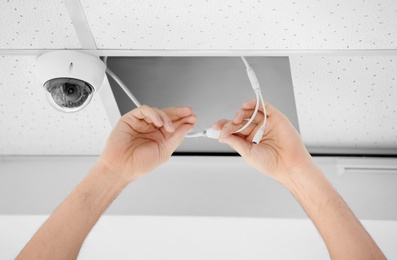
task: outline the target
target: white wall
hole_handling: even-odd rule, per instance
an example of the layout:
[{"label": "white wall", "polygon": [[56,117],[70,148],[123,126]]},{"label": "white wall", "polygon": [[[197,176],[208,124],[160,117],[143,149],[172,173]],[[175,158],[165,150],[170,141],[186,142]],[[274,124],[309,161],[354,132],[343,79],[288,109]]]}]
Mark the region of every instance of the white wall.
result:
[{"label": "white wall", "polygon": [[[329,259],[326,248],[319,235],[310,221],[306,219],[239,218],[215,217],[176,217],[130,216],[104,216],[99,222],[89,236],[81,251],[79,259],[93,259],[97,260],[106,259],[145,259],[149,260],[166,259],[178,260],[225,259],[306,259]],[[0,259],[8,259],[16,255],[46,218],[46,216],[10,216],[2,215],[0,219]],[[397,221],[373,221],[367,220],[362,222],[390,260],[397,258],[397,249],[394,244],[397,239]]]},{"label": "white wall", "polygon": [[[95,228],[83,248],[81,259],[255,259],[263,258],[288,259],[327,259],[327,253],[322,241],[313,226],[290,193],[274,181],[250,168],[238,157],[173,157],[167,164],[128,187],[115,202]],[[28,240],[45,219],[79,181],[96,161],[96,157],[0,157],[0,259],[6,259],[17,252]],[[394,244],[397,239],[397,176],[392,174],[368,174],[336,175],[336,158],[316,158],[317,162],[390,259],[397,258],[397,249]]]},{"label": "white wall", "polygon": [[[206,216],[288,218],[305,218],[305,214],[291,194],[278,183],[247,165],[240,157],[174,157],[167,163],[128,187],[108,210],[106,214],[117,215]],[[48,215],[82,178],[96,161],[96,157],[0,157],[0,214]],[[336,159],[319,157],[315,160],[360,219],[397,220],[397,174],[337,174]]]}]

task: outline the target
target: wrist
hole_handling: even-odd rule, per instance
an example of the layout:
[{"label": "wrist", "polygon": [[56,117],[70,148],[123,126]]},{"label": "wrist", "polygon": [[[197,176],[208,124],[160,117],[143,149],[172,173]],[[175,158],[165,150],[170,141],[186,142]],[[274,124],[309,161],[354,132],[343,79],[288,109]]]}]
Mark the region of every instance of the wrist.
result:
[{"label": "wrist", "polygon": [[318,209],[326,207],[334,203],[340,203],[340,197],[331,184],[324,175],[320,168],[319,168],[313,163],[297,168],[295,168],[284,175],[280,183],[289,190],[305,209],[308,215],[312,218],[318,214]]},{"label": "wrist", "polygon": [[123,177],[123,172],[121,168],[116,166],[111,165],[100,159],[99,159],[93,167],[91,171],[92,172],[94,172],[94,174],[100,175],[108,181],[118,187],[123,187],[123,188],[129,185],[129,184],[133,181]]},{"label": "wrist", "polygon": [[309,161],[300,165],[287,170],[286,172],[277,179],[283,185],[289,190],[296,188],[296,186],[309,185],[305,182],[310,182],[308,183],[314,182],[325,179],[321,170],[316,166],[314,162]]}]

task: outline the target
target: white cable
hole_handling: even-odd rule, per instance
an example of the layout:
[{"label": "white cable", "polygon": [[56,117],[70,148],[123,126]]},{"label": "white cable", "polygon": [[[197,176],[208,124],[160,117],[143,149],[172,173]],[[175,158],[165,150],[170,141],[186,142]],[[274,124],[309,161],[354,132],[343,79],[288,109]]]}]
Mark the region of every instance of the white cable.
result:
[{"label": "white cable", "polygon": [[141,106],[140,102],[139,102],[126,86],[122,80],[114,73],[109,69],[107,65],[107,61],[108,57],[106,56],[104,57],[103,58],[103,62],[105,63],[106,67],[106,72],[114,79],[127,95],[136,106],[139,107]]},{"label": "white cable", "polygon": [[264,116],[264,120],[261,127],[259,129],[255,134],[252,140],[252,142],[256,144],[260,143],[261,140],[263,136],[265,129],[267,117],[265,105],[263,98],[261,93],[259,93],[263,109]]},{"label": "white cable", "polygon": [[185,137],[192,138],[202,137],[206,137],[207,135],[206,136],[206,131],[202,131],[204,132],[191,133],[187,133],[189,134],[185,135]]},{"label": "white cable", "polygon": [[264,118],[263,125],[264,126],[266,125],[267,119],[267,114],[265,104],[263,97],[261,93],[259,93],[263,109]]},{"label": "white cable", "polygon": [[242,59],[247,69],[248,68],[250,67],[250,66],[246,59],[244,58],[246,57],[241,56]]},{"label": "white cable", "polygon": [[141,105],[140,103],[130,91],[123,82],[119,79],[117,75],[116,75],[108,68],[106,68],[106,72],[115,80],[124,91],[134,104],[138,107],[142,106]]},{"label": "white cable", "polygon": [[255,117],[259,109],[259,102],[261,102],[263,108],[264,114],[264,120],[262,125],[259,130],[255,133],[253,140],[253,143],[259,143],[264,133],[266,123],[266,119],[267,115],[266,114],[265,105],[261,91],[260,86],[254,71],[245,58],[246,57],[241,57],[246,67],[248,77],[251,83],[251,85],[256,95],[256,105],[253,113],[251,117],[245,125],[234,133],[237,133],[242,131],[245,129],[251,124]]}]

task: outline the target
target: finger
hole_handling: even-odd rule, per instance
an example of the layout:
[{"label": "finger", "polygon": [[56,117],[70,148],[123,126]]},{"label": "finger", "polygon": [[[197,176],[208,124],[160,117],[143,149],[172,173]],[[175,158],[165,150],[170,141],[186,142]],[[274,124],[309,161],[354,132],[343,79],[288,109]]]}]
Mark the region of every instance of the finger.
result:
[{"label": "finger", "polygon": [[166,113],[162,110],[155,108],[153,108],[158,114],[160,116],[163,123],[163,125],[162,125],[167,132],[171,132],[170,133],[175,131],[175,126],[174,126],[172,121],[168,115],[167,113]]},{"label": "finger", "polygon": [[[164,124],[165,128],[168,132],[172,132],[178,127],[182,124],[185,123],[195,124],[197,120],[197,119],[192,113],[192,109],[189,107],[171,107],[163,109],[161,114],[163,113],[172,121],[168,121]],[[188,120],[180,120],[184,118],[188,118]],[[175,126],[175,122],[180,122],[176,125]]]},{"label": "finger", "polygon": [[[241,123],[236,124],[232,121],[228,121],[226,122],[221,120],[216,123],[219,125],[215,126],[219,128],[221,127],[221,137],[225,138],[232,134],[236,134],[238,133],[244,136],[248,136],[252,134],[252,132],[256,130],[256,131],[260,129],[261,124],[260,122],[252,122],[246,127],[241,131],[240,130],[241,128],[245,126],[247,122],[245,121],[239,122]],[[256,119],[259,121],[259,117]]]},{"label": "finger", "polygon": [[[229,120],[225,119],[222,119],[218,121],[212,126],[212,129],[217,130],[221,130],[221,137],[222,135],[222,131],[224,127],[226,129],[223,134],[223,137],[227,137],[231,134],[236,134],[242,137],[246,137],[252,135],[253,132],[257,132],[254,130],[258,130],[260,127],[260,125],[253,123],[252,123],[242,131],[238,133],[235,132],[245,125],[245,122],[239,124],[235,124]],[[231,129],[230,128],[224,126],[227,124],[231,124],[233,125]]]},{"label": "finger", "polygon": [[[243,121],[244,119],[251,118],[253,114],[255,111],[257,99],[252,99],[242,104],[244,105],[242,107],[238,112],[237,112],[233,120],[234,123],[237,124]],[[263,110],[261,106],[259,104],[258,111],[260,113],[256,113],[256,115],[253,121],[260,122],[260,119],[263,119],[263,114],[262,116],[260,112],[263,112]]]},{"label": "finger", "polygon": [[[234,116],[233,122],[234,124],[238,124],[242,123],[245,119],[250,119],[252,116],[254,112],[254,110],[248,109],[250,110],[244,109],[242,109],[237,112],[235,118]],[[253,120],[254,122],[259,123],[263,121],[264,119],[264,114],[260,111],[258,111],[255,116]]]},{"label": "finger", "polygon": [[243,108],[246,109],[254,109],[256,105],[256,99],[252,99],[243,103]]},{"label": "finger", "polygon": [[177,128],[183,124],[188,124],[195,125],[197,121],[197,116],[195,115],[190,115],[190,116],[179,119],[180,120],[173,121],[173,123],[175,127],[176,128]]},{"label": "finger", "polygon": [[[189,124],[194,126],[195,125],[197,121],[197,117],[194,115],[190,115],[192,116],[185,117],[176,121],[173,122],[173,124],[175,128],[176,129],[183,125],[184,124]],[[160,129],[164,135],[164,136],[168,136],[170,133],[171,132],[166,133],[168,132],[163,128],[160,128]]]},{"label": "finger", "polygon": [[150,124],[152,123],[158,127],[160,127],[164,125],[163,121],[158,111],[153,108],[146,105],[142,105],[142,106],[138,108],[133,110],[126,114],[128,116],[132,116],[138,119],[143,120]]},{"label": "finger", "polygon": [[[243,104],[243,109],[248,109],[246,110],[253,109],[254,109],[256,105],[256,99],[252,99],[244,103]],[[276,108],[269,103],[267,102],[265,102],[266,113],[267,115],[271,115],[272,113],[279,112]],[[263,112],[264,111],[262,105],[259,106],[259,111]]]},{"label": "finger", "polygon": [[172,121],[177,120],[181,118],[187,117],[193,114],[192,112],[192,108],[188,107],[169,107],[169,108],[162,109],[169,117]]},{"label": "finger", "polygon": [[[226,138],[228,137],[240,129],[244,124],[242,123],[238,124],[234,124],[233,121],[229,121],[222,127],[220,137],[222,138]],[[242,132],[239,134],[249,135],[252,130],[256,125],[254,124],[252,124],[248,127]]]},{"label": "finger", "polygon": [[214,124],[213,125],[211,128],[215,130],[222,130],[222,129],[226,123],[227,123],[231,120],[224,119],[222,119],[218,121]]},{"label": "finger", "polygon": [[221,131],[220,138],[226,138],[230,136],[231,134],[237,130],[238,126],[232,123],[234,122],[230,121],[228,122],[222,127]]},{"label": "finger", "polygon": [[227,144],[240,154],[242,157],[246,157],[247,156],[252,145],[252,143],[247,141],[243,138],[239,136],[233,135],[231,135],[226,138],[220,138],[219,141]]},{"label": "finger", "polygon": [[186,134],[192,130],[194,126],[190,124],[184,124],[176,128],[176,129],[169,137],[165,142],[165,145],[168,152],[171,153],[175,151],[177,147],[181,144]]},{"label": "finger", "polygon": [[234,118],[233,117],[233,122],[236,124],[241,123],[244,119],[245,117],[246,119],[245,114],[245,113],[243,109],[240,109],[236,114]]}]

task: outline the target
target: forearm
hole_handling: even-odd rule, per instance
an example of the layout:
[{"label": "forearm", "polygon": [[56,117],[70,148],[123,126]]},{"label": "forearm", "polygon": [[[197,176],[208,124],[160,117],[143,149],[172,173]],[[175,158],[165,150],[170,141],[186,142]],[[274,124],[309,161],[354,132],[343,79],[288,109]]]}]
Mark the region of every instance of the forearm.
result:
[{"label": "forearm", "polygon": [[112,202],[127,185],[127,183],[108,170],[102,165],[96,164],[89,173],[54,212],[28,243],[16,259],[76,259],[79,251],[84,240],[101,215]]},{"label": "forearm", "polygon": [[317,167],[312,164],[304,169],[297,170],[289,173],[281,182],[297,199],[300,203],[319,231],[325,242],[332,259],[385,259],[384,255],[344,201]]}]

